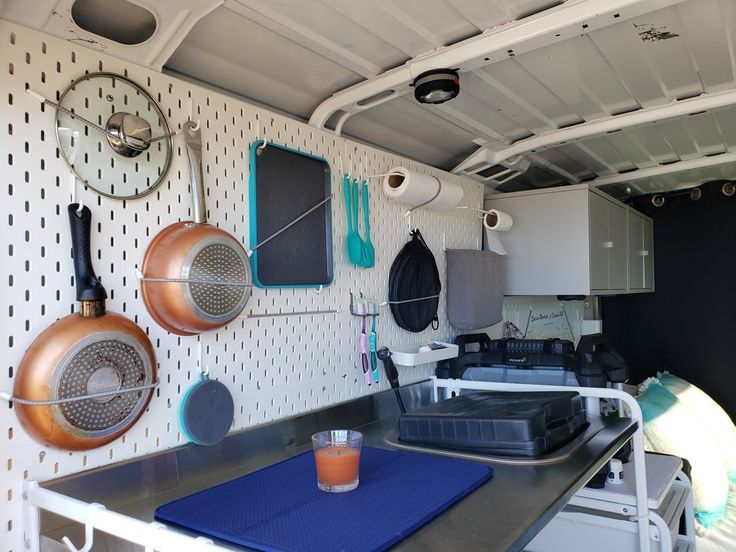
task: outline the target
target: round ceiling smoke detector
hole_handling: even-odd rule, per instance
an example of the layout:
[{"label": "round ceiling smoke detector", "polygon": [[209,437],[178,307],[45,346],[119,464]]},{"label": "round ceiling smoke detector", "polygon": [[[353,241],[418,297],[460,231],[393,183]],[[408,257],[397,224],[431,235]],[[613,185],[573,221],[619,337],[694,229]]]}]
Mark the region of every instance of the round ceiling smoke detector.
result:
[{"label": "round ceiling smoke detector", "polygon": [[456,97],[460,90],[458,73],[450,69],[437,69],[422,73],[413,82],[415,98],[421,103],[434,104],[440,104]]}]

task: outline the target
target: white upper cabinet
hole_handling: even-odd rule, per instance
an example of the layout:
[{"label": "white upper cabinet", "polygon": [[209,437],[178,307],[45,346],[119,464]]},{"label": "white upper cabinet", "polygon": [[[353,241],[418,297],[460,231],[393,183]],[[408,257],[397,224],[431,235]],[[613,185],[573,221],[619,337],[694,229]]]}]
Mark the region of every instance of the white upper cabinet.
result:
[{"label": "white upper cabinet", "polygon": [[602,295],[653,290],[652,224],[651,220],[598,190],[584,185],[506,194],[492,197],[486,201],[486,207],[509,213],[515,221],[511,230],[500,235],[508,254],[503,263],[504,291],[505,295]]},{"label": "white upper cabinet", "polygon": [[588,195],[589,203],[590,273],[590,292],[595,293],[625,292],[627,288],[627,220],[626,207],[620,203],[606,196],[600,195],[591,191]]},{"label": "white upper cabinet", "polygon": [[641,292],[654,291],[653,233],[653,220],[630,208],[627,211],[627,222],[629,249],[628,254],[628,288],[630,292]]}]

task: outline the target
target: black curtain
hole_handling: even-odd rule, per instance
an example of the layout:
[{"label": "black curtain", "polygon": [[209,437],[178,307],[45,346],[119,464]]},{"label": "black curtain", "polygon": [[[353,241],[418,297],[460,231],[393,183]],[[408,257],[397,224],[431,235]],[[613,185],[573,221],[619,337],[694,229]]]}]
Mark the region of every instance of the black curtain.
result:
[{"label": "black curtain", "polygon": [[655,293],[623,295],[601,299],[604,330],[614,348],[626,358],[631,370],[630,383],[637,383],[661,370],[667,370],[694,383],[710,395],[736,420],[736,197],[725,197],[721,191],[723,181],[701,185],[702,198],[693,202],[688,195],[667,196],[663,207],[654,207],[649,196],[637,197],[631,205],[654,219]]}]

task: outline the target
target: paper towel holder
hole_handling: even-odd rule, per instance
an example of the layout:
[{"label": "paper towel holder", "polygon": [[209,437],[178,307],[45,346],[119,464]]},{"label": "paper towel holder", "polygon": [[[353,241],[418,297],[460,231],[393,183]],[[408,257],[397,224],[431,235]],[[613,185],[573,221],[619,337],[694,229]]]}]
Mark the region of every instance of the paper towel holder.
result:
[{"label": "paper towel holder", "polygon": [[468,206],[457,206],[459,207],[454,207],[454,209],[463,210],[468,210],[473,211],[477,214],[478,218],[482,218],[481,219],[485,218],[485,216],[489,214],[493,214],[491,210],[483,210]]}]

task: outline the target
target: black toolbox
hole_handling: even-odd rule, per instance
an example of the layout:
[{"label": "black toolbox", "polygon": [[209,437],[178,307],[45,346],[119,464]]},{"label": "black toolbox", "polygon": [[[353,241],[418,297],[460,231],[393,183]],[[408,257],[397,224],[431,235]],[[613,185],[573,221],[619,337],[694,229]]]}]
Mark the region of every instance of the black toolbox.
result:
[{"label": "black toolbox", "polygon": [[399,440],[405,443],[440,448],[463,450],[471,452],[503,456],[536,457],[546,455],[572,440],[587,427],[587,419],[582,400],[577,392],[475,392],[464,394],[426,406],[399,417]]}]

